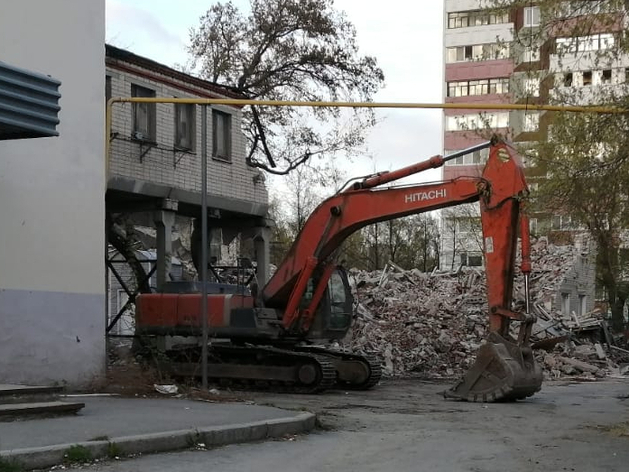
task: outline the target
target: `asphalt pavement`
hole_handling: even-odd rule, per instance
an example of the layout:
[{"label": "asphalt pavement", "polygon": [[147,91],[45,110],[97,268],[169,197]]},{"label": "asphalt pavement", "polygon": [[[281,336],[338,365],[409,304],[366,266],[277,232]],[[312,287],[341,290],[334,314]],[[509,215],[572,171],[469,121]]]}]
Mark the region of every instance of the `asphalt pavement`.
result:
[{"label": "asphalt pavement", "polygon": [[187,449],[197,446],[209,447],[275,438],[309,431],[315,427],[315,418],[314,414],[240,402],[224,403],[168,398],[128,398],[112,396],[86,396],[72,398],[86,404],[76,415],[5,422],[0,422],[0,461],[18,463],[26,469],[50,467],[67,461],[69,448],[79,445],[86,449],[90,458],[106,458],[112,455],[131,455]]},{"label": "asphalt pavement", "polygon": [[330,391],[320,395],[298,395],[261,393],[250,396],[256,403],[294,409],[305,408],[317,414],[318,430],[312,434],[290,437],[285,440],[230,445],[209,450],[191,450],[110,461],[73,467],[72,471],[99,472],[279,472],[383,472],[627,472],[629,462],[629,378],[590,382],[564,381],[546,381],[538,394],[520,402],[487,404],[446,401],[440,393],[449,385],[418,380],[385,380],[370,391]]}]

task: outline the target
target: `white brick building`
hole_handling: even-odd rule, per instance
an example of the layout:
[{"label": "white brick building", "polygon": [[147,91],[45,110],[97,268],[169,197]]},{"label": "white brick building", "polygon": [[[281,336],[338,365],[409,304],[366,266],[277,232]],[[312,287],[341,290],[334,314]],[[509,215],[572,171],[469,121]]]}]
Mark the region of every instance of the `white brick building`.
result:
[{"label": "white brick building", "polygon": [[[177,200],[180,206],[199,205],[201,188],[201,107],[192,105],[154,104],[115,104],[113,111],[108,189],[112,191]],[[268,196],[260,171],[246,164],[245,138],[241,130],[241,110],[233,106],[213,106],[208,112],[208,193],[211,207],[219,210],[263,217],[267,212]],[[107,98],[141,96],[187,98],[240,98],[227,89],[193,77],[131,53],[108,45],[106,49]]]},{"label": "white brick building", "polygon": [[[202,140],[202,105],[158,103],[115,103],[113,107],[108,164],[107,209],[108,214],[135,213],[140,221],[153,220],[158,230],[158,254],[162,253],[159,240],[165,245],[164,257],[158,256],[158,287],[169,272],[166,267],[159,269],[160,261],[170,262],[170,236],[175,214],[197,220],[200,216]],[[265,279],[268,265],[268,231],[267,227],[268,195],[263,173],[247,164],[245,137],[241,129],[242,111],[240,106],[215,105],[207,108],[208,203],[209,225],[214,239],[219,231],[224,243],[229,243],[236,236],[253,239],[260,278]],[[119,48],[106,45],[106,97],[206,98],[244,98],[228,88],[194,77]]]}]

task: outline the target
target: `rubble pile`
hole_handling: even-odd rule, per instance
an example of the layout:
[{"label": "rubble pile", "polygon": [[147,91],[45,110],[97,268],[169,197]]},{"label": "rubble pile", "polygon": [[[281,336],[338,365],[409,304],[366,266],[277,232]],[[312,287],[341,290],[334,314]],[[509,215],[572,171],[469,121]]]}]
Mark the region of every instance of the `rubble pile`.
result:
[{"label": "rubble pile", "polygon": [[357,315],[348,344],[354,349],[379,352],[382,356],[386,375],[403,375],[410,372],[449,376],[458,375],[468,367],[473,360],[472,354],[477,350],[485,333],[487,318],[484,312],[484,277],[480,271],[467,270],[454,274],[426,274],[416,270],[402,272],[391,272],[387,274],[351,271],[356,287]]},{"label": "rubble pile", "polygon": [[[461,376],[474,362],[476,352],[486,337],[488,321],[485,276],[481,269],[463,267],[448,273],[423,273],[416,269],[405,271],[390,262],[383,271],[371,272],[349,270],[355,298],[355,319],[352,329],[342,343],[345,347],[379,353],[382,358],[385,376],[419,375],[431,378],[451,378]],[[544,367],[546,378],[559,378],[569,374],[592,379],[612,374],[629,373],[620,362],[629,362],[629,352],[608,346],[607,351],[592,338],[576,336],[590,330],[596,335],[601,331],[601,313],[594,311],[578,318],[574,313],[566,317],[554,306],[559,287],[579,254],[574,247],[548,245],[543,241],[532,246],[532,263],[535,271],[531,281],[531,302],[538,319],[533,328],[532,340],[538,361]],[[522,275],[517,273],[514,288],[514,309],[524,309],[524,284]]]}]

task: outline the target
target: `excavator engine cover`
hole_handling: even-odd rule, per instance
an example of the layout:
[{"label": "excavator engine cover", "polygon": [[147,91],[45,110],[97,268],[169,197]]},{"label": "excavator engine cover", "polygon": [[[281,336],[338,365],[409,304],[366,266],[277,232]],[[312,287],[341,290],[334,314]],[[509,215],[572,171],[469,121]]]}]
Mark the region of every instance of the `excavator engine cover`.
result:
[{"label": "excavator engine cover", "polygon": [[521,347],[505,339],[496,333],[491,333],[486,343],[480,347],[474,364],[456,386],[444,392],[444,397],[452,399],[477,402],[513,401],[526,398],[540,391],[543,377],[541,367],[536,363],[530,346]]}]

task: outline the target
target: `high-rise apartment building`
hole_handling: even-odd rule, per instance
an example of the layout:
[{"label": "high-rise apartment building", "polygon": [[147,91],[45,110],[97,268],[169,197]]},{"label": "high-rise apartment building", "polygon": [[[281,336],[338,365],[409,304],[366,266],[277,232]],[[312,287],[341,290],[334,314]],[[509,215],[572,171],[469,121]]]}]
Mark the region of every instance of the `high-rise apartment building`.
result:
[{"label": "high-rise apartment building", "polygon": [[[580,11],[569,5],[565,12],[558,12],[552,27],[541,31],[542,17],[536,2],[499,14],[486,8],[487,2],[480,0],[444,0],[444,103],[516,103],[523,104],[552,103],[560,95],[569,97],[573,104],[588,104],[603,88],[625,86],[629,79],[629,59],[627,55],[603,56],[600,52],[613,48],[627,26],[626,11],[605,11],[604,2],[592,2]],[[553,114],[534,111],[486,111],[483,117],[473,110],[445,110],[444,115],[444,155],[463,149],[488,139],[491,132],[499,132],[523,147],[547,137]],[[482,241],[479,235],[480,225],[476,206],[442,213],[442,244],[441,269],[449,269],[461,265],[482,265]],[[534,234],[575,229],[568,212],[556,208],[554,212],[531,215],[531,229]],[[461,175],[479,174],[487,156],[479,152],[448,162],[443,169],[443,179],[451,179]],[[547,169],[528,167],[527,172],[530,188],[534,193],[540,180],[545,177]],[[574,35],[574,24],[588,24],[587,31]]]},{"label": "high-rise apartment building", "polygon": [[[510,78],[514,70],[514,62],[509,51],[514,28],[509,14],[498,14],[482,9],[479,0],[444,0],[444,58],[445,70],[444,103],[508,103],[513,99],[510,90]],[[453,268],[462,263],[466,265],[482,265],[482,243],[478,235],[478,212],[475,207],[469,206],[443,212],[441,268]],[[479,128],[488,127],[506,133],[510,126],[509,112],[488,110],[480,115],[478,111],[450,109],[444,111],[444,155],[473,146],[485,140],[478,132]],[[451,179],[463,175],[474,175],[480,172],[480,167],[487,157],[486,150],[449,161],[443,169],[443,179]]]}]

